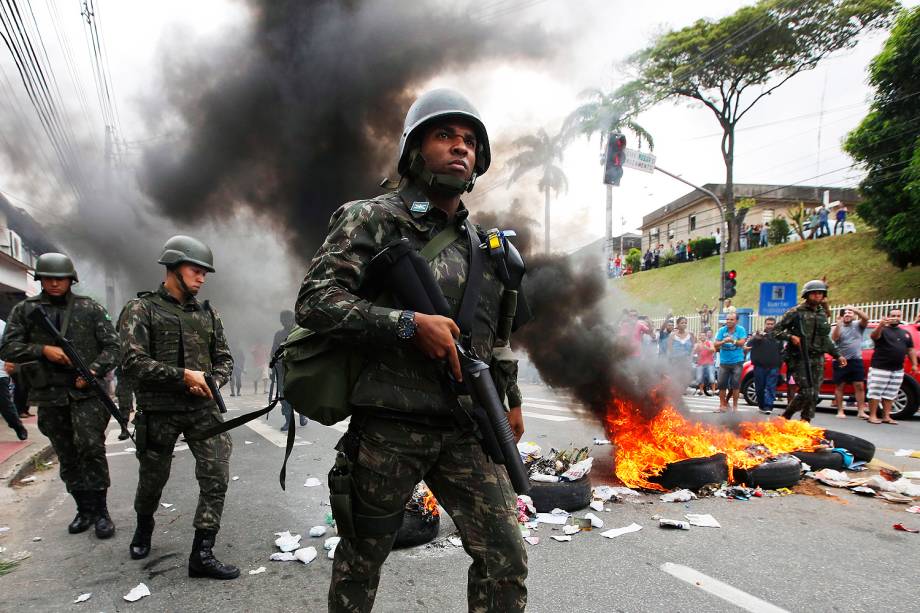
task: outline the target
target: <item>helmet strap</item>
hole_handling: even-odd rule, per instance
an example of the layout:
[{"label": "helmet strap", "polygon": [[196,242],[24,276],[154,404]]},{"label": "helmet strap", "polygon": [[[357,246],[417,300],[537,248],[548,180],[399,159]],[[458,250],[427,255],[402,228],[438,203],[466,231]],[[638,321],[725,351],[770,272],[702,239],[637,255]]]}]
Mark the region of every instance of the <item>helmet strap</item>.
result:
[{"label": "helmet strap", "polygon": [[185,282],[182,276],[178,271],[178,266],[168,267],[168,271],[174,275],[181,290],[182,290],[186,300],[194,296]]},{"label": "helmet strap", "polygon": [[425,188],[439,194],[454,196],[467,192],[472,192],[477,176],[475,171],[469,180],[464,180],[452,175],[432,173],[428,168],[418,148],[411,150],[410,157],[410,162],[406,170],[406,175],[418,182]]}]

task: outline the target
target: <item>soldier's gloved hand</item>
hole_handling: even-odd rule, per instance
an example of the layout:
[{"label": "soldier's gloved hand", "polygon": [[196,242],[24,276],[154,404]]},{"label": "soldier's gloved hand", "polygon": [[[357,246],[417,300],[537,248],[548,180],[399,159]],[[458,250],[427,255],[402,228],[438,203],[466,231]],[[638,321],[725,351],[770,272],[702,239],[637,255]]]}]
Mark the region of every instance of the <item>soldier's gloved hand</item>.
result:
[{"label": "soldier's gloved hand", "polygon": [[205,373],[193,370],[185,369],[183,373],[184,382],[190,393],[194,395],[211,399],[212,395],[205,379]]},{"label": "soldier's gloved hand", "polygon": [[[78,377],[75,382],[75,387],[78,389],[85,389],[88,385],[87,381],[81,377]],[[96,372],[91,370],[92,375],[96,377]]]},{"label": "soldier's gloved hand", "polygon": [[460,331],[457,325],[452,319],[437,315],[428,315],[416,312],[415,321],[417,328],[414,338],[415,345],[423,354],[432,359],[447,360],[455,381],[462,381],[462,373],[456,348],[455,341],[460,336]]},{"label": "soldier's gloved hand", "polygon": [[517,407],[511,408],[507,415],[508,421],[515,439],[515,442],[519,442],[523,436],[524,430],[524,423],[522,413],[522,407]]},{"label": "soldier's gloved hand", "polygon": [[42,354],[44,358],[51,362],[67,366],[71,366],[71,363],[65,352],[60,347],[48,345],[42,347]]}]

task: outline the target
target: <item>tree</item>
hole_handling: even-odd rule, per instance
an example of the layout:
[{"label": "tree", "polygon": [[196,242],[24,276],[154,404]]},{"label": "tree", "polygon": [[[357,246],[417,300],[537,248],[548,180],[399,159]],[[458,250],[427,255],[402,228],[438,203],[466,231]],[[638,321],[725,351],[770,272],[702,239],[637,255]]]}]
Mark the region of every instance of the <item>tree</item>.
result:
[{"label": "tree", "polygon": [[786,242],[790,229],[789,225],[785,218],[780,215],[769,222],[768,239],[770,245],[778,245]]},{"label": "tree", "polygon": [[920,88],[920,7],[901,12],[883,49],[869,66],[869,81],[877,90],[869,113],[845,141],[844,149],[869,171],[859,186],[864,199],[857,207],[859,215],[878,230],[876,242],[879,248],[886,252],[890,261],[901,268],[920,263],[920,235],[917,231],[917,220],[920,216],[920,105],[917,100]]},{"label": "tree", "polygon": [[735,216],[733,176],[737,124],[760,100],[772,93],[795,75],[815,67],[823,58],[836,51],[854,46],[860,33],[870,29],[887,27],[898,5],[896,0],[762,0],[718,21],[700,20],[680,30],[664,33],[651,46],[630,57],[630,63],[637,72],[636,88],[642,87],[648,105],[667,100],[687,99],[699,102],[714,114],[722,130],[721,151],[725,167],[724,212],[729,234],[725,240],[731,250],[737,250],[743,216]]},{"label": "tree", "polygon": [[626,263],[628,268],[634,273],[638,273],[641,267],[642,252],[638,248],[632,247],[629,251],[626,257]]},{"label": "tree", "polygon": [[804,203],[800,202],[797,207],[788,210],[789,217],[796,232],[802,241],[806,240],[804,226],[809,217],[808,213],[804,207]]},{"label": "tree", "polygon": [[568,187],[567,179],[562,169],[555,163],[562,160],[565,143],[564,132],[560,132],[554,136],[550,137],[542,127],[536,134],[523,136],[513,141],[512,145],[516,148],[522,150],[509,160],[511,174],[508,181],[508,186],[532,170],[539,169],[542,173],[538,186],[539,190],[543,192],[545,197],[545,241],[544,246],[546,253],[550,252],[550,194],[552,190],[557,196],[560,191],[567,191]]},{"label": "tree", "polygon": [[[579,134],[585,135],[589,139],[596,132],[601,134],[601,145],[603,150],[607,134],[612,131],[628,131],[637,137],[638,145],[641,149],[643,140],[647,142],[650,150],[654,150],[654,142],[651,134],[644,128],[633,120],[633,116],[638,113],[641,99],[641,92],[636,90],[634,84],[623,86],[612,92],[605,92],[596,88],[587,89],[578,96],[585,102],[577,107],[567,118],[563,126],[563,132],[573,136]],[[613,186],[607,184],[606,189],[606,240],[605,249],[611,248],[609,243],[612,237],[613,213]]]}]

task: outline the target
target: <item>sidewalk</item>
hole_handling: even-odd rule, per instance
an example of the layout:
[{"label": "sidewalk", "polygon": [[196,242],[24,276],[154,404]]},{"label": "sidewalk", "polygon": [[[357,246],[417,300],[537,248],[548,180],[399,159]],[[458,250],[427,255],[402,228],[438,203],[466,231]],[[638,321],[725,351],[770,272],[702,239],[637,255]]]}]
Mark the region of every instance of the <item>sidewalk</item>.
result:
[{"label": "sidewalk", "polygon": [[[51,452],[50,443],[46,437],[40,433],[36,423],[37,417],[35,415],[21,420],[29,432],[28,440],[20,441],[13,430],[7,426],[5,422],[0,422],[0,487],[9,487],[12,481],[25,475],[24,473],[32,469],[33,458],[48,456]],[[37,409],[33,407],[30,411],[34,413]]]}]

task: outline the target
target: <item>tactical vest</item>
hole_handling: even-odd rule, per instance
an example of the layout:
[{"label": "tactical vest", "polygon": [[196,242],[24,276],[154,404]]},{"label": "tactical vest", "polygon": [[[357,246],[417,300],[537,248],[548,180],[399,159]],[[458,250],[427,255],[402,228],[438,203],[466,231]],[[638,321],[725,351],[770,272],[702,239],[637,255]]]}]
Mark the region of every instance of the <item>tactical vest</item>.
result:
[{"label": "tactical vest", "polygon": [[[153,359],[166,365],[209,373],[212,369],[211,352],[215,338],[214,315],[207,300],[199,310],[187,310],[155,293],[139,294],[139,298],[148,302],[152,311],[149,345],[149,355]],[[138,406],[145,411],[193,411],[203,409],[213,405],[213,401],[190,394],[182,382],[173,388],[166,384],[138,380],[135,391]]]}]

